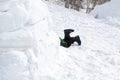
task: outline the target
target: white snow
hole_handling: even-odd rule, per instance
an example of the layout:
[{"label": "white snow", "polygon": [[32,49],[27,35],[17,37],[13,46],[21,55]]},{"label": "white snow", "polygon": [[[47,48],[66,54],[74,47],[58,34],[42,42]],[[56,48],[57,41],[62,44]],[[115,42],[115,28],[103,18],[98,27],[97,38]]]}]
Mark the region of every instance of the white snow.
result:
[{"label": "white snow", "polygon": [[30,74],[28,69],[26,68],[28,68],[28,64],[26,54],[25,56],[24,52],[20,51],[14,51],[16,50],[13,51],[9,50],[5,52],[1,52],[0,55],[0,80],[29,80],[26,76],[30,77],[29,74]]},{"label": "white snow", "polygon": [[7,48],[19,48],[17,47],[21,48],[19,47],[23,48],[32,47],[33,45],[33,36],[31,32],[26,30],[20,30],[12,32],[1,33],[0,36],[0,48],[4,48],[2,47]]},{"label": "white snow", "polygon": [[[39,41],[43,41],[45,39],[43,37],[47,35],[49,29],[48,26],[49,24],[49,28],[51,24],[47,7],[42,1],[38,0],[27,0],[23,1],[19,0],[9,0],[9,5],[8,3],[7,5],[8,0],[4,1],[0,1],[0,4],[4,4],[2,5],[0,5],[0,44],[0,80],[41,80],[39,79],[44,77],[40,77],[40,70],[39,68],[40,64],[38,64],[39,60],[38,60],[43,47],[44,49],[45,43],[39,43]],[[43,10],[45,11],[42,11]]]},{"label": "white snow", "polygon": [[[2,10],[1,12],[0,10],[0,18],[1,16],[0,21],[1,27],[0,28],[0,32],[4,32],[13,31],[17,29],[23,28],[25,24],[27,21],[27,12],[24,7],[19,5],[15,2],[9,1],[9,4],[5,4],[7,3],[5,2],[4,1],[5,5],[7,5],[5,6],[0,5],[3,7]],[[9,6],[9,9],[6,10],[6,7]],[[4,3],[2,2],[0,2],[0,3]]]},{"label": "white snow", "polygon": [[[120,74],[119,70],[120,68],[120,64],[119,60],[120,54],[119,50],[120,44],[119,42],[120,38],[120,31],[118,27],[117,26],[119,25],[112,25],[107,21],[98,20],[91,17],[90,16],[83,13],[72,10],[65,9],[59,6],[55,5],[49,3],[48,6],[49,10],[50,10],[54,25],[53,29],[58,35],[62,37],[64,36],[63,31],[64,29],[69,28],[75,29],[75,34],[79,34],[81,38],[82,42],[82,46],[77,46],[77,44],[75,44],[69,48],[68,49],[61,47],[56,47],[54,50],[50,49],[50,51],[52,51],[50,55],[46,53],[46,55],[43,55],[40,59],[41,63],[44,64],[41,70],[43,71],[42,74],[51,76],[56,80],[119,80],[120,78],[118,75]],[[49,50],[48,48],[47,52]],[[54,56],[54,60],[53,58]]]},{"label": "white snow", "polygon": [[120,4],[119,6],[120,0],[111,0],[111,1],[106,3],[102,5],[97,5],[93,11],[92,10],[91,14],[98,17],[99,18],[112,17],[118,17],[118,19],[120,15],[120,11],[118,10],[120,6]]},{"label": "white snow", "polygon": [[[47,2],[43,3],[41,0],[5,0],[5,4],[8,1],[11,3],[4,5],[0,5],[0,36],[0,80],[120,80],[120,41],[120,22],[117,16],[101,19],[96,19],[89,15],[84,13],[73,10],[67,9],[57,5],[52,4]],[[75,32],[71,34],[71,36],[80,35],[81,40],[83,45],[79,46],[75,43],[69,48],[65,48],[60,45],[59,37],[64,37],[63,30],[68,28],[71,28],[75,30]],[[0,0],[0,4],[2,4],[3,0]],[[116,8],[117,10],[119,12],[119,8]],[[115,0],[111,2],[112,4]]]},{"label": "white snow", "polygon": [[0,12],[3,11],[7,11],[9,8],[10,4],[10,0],[0,0],[0,6],[1,4],[0,8]]}]

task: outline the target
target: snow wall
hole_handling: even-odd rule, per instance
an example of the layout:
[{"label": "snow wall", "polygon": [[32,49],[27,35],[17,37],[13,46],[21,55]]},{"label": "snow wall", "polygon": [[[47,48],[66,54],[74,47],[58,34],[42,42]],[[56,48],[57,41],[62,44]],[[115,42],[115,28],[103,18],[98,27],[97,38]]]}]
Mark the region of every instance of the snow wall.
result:
[{"label": "snow wall", "polygon": [[[0,80],[48,80],[41,76],[40,75],[40,69],[39,58],[40,54],[46,53],[44,48],[48,45],[45,44],[57,44],[53,42],[55,41],[51,41],[53,35],[56,36],[53,31],[52,33],[52,37],[48,32],[52,31],[50,29],[52,23],[51,21],[47,7],[41,0],[0,0]],[[48,26],[49,24],[49,28]]]}]

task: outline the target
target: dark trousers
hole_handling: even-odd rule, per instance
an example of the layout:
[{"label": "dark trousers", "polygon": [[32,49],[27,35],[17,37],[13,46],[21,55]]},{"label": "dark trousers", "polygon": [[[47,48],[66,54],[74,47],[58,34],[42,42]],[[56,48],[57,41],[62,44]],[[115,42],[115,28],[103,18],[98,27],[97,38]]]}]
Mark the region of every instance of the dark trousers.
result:
[{"label": "dark trousers", "polygon": [[81,45],[81,41],[79,36],[78,35],[74,37],[70,37],[70,33],[75,31],[72,29],[65,29],[64,31],[65,37],[64,35],[64,39],[67,43],[68,47],[70,47],[72,43],[73,44],[75,42],[79,43],[77,44],[80,45]]}]

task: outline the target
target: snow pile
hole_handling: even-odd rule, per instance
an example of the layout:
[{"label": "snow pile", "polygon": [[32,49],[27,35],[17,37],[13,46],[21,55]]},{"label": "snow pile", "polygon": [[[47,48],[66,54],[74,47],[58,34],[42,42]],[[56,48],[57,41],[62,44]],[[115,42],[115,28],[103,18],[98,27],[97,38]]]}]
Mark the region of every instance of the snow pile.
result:
[{"label": "snow pile", "polygon": [[[38,65],[39,59],[38,61],[41,52],[43,53],[46,51],[42,50],[46,45],[46,40],[43,38],[50,34],[48,34],[49,29],[48,26],[50,27],[51,23],[47,7],[41,0],[0,0],[0,80],[39,80],[41,79],[40,74],[39,63]],[[40,43],[40,41],[42,42],[44,43]]]},{"label": "snow pile", "polygon": [[119,17],[120,15],[120,10],[119,12],[120,4],[119,6],[120,0],[111,0],[111,1],[106,3],[102,5],[97,5],[95,8],[90,14],[94,15],[94,16],[99,18],[110,17]]}]

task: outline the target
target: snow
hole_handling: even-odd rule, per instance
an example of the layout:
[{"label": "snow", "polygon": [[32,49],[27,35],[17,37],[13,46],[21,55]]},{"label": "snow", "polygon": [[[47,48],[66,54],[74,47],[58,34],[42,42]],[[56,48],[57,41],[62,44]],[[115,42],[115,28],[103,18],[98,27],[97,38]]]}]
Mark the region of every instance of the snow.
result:
[{"label": "snow", "polygon": [[112,17],[119,17],[120,15],[120,11],[118,10],[120,6],[120,4],[119,6],[120,0],[111,0],[111,1],[106,3],[102,5],[97,5],[93,11],[92,10],[91,14],[98,17],[99,18]]},{"label": "snow", "polygon": [[[30,20],[32,20],[32,23],[38,22],[43,20],[44,18],[48,16],[47,7],[44,3],[41,3],[40,0],[37,0],[37,2],[33,1],[31,1],[29,0],[32,5],[32,7],[31,5],[28,11]],[[40,6],[39,2],[40,3],[42,4]],[[41,12],[42,12],[42,13],[41,14]]]},{"label": "snow", "polygon": [[10,5],[10,1],[8,0],[0,0],[0,6],[1,4],[0,8],[0,12],[3,11],[7,11],[8,10]]},{"label": "snow", "polygon": [[[2,5],[0,5],[0,26],[1,24],[0,31],[0,80],[40,80],[40,78],[45,79],[42,77],[40,77],[40,73],[39,68],[40,64],[38,64],[39,60],[38,61],[43,46],[46,44],[39,43],[40,40],[44,42],[43,39],[44,41],[43,37],[46,36],[49,29],[48,28],[48,24],[50,28],[50,24],[51,26],[50,19],[48,13],[47,7],[42,1],[38,0],[21,0],[11,0],[7,1],[0,1],[0,4],[4,4]],[[40,5],[42,6],[39,6]],[[45,11],[42,11],[43,10]]]},{"label": "snow", "polygon": [[[69,10],[56,5],[54,5],[50,3],[48,4],[48,7],[51,13],[51,15],[53,20],[54,26],[53,29],[59,36],[64,37],[63,30],[67,28],[72,28],[72,29],[75,29],[75,34],[79,34],[81,38],[82,46],[77,46],[77,44],[75,44],[69,48],[70,49],[62,48],[63,47],[55,48],[59,50],[56,50],[56,54],[55,51],[54,52],[51,52],[50,56],[52,56],[52,57],[47,56],[48,54],[46,54],[46,57],[45,56],[42,56],[42,58],[45,57],[44,59],[44,63],[45,65],[43,66],[42,71],[43,71],[43,74],[49,75],[55,78],[55,80],[119,80],[120,78],[118,75],[120,74],[119,69],[120,69],[119,58],[120,57],[119,50],[120,49],[119,46],[120,46],[119,40],[120,40],[120,31],[119,28],[117,27],[118,25],[114,25],[114,26],[109,23],[108,23],[108,21],[105,22],[106,21],[98,20],[86,14],[83,13],[81,12],[77,12],[73,10]],[[54,55],[54,58],[56,58],[53,60],[53,56],[52,55]],[[39,61],[43,61],[43,59]],[[52,51],[51,48],[50,51]],[[46,61],[48,59],[48,61]],[[49,66],[48,68],[47,66]],[[45,71],[44,68],[45,68]]]},{"label": "snow", "polygon": [[13,51],[1,52],[0,57],[0,80],[22,80],[20,79],[24,80],[28,80],[27,77],[26,77],[23,75],[29,76],[29,72],[28,69],[25,68],[28,68],[27,58],[25,54],[23,53],[25,52],[19,51],[14,51],[16,50]]},{"label": "snow", "polygon": [[32,47],[33,45],[33,36],[31,32],[29,31],[23,30],[19,30],[17,31],[12,32],[2,33],[0,35],[0,47],[9,48],[13,47],[14,48],[19,48],[17,47],[21,48],[19,47],[23,48]]},{"label": "snow", "polygon": [[[0,31],[0,80],[120,80],[120,41],[120,29],[119,18],[115,17],[111,17],[104,19],[96,19],[89,15],[81,12],[77,12],[77,11],[64,8],[61,6],[55,5],[51,3],[45,2],[44,3],[40,0],[8,0],[10,1],[9,5],[1,6],[5,8],[0,9],[0,26],[1,24]],[[83,45],[79,46],[75,43],[69,48],[65,48],[60,45],[59,37],[64,37],[63,30],[68,28],[71,28],[75,30],[75,32],[71,34],[71,36],[80,35],[81,40]],[[0,4],[3,2],[0,0]]]},{"label": "snow", "polygon": [[[15,29],[15,26],[13,18],[11,14],[7,13],[0,13],[0,18],[1,16],[0,21],[1,26],[2,25],[0,28],[0,32],[9,31],[13,31],[11,30]],[[9,26],[8,27],[8,25],[9,25]]]},{"label": "snow", "polygon": [[17,29],[23,28],[25,24],[27,21],[27,12],[22,6],[18,5],[14,2],[13,3],[9,1],[9,5],[7,4],[5,5],[9,6],[9,9],[5,10],[7,9],[3,9],[7,7],[5,6],[4,5],[2,10],[4,11],[0,11],[0,15],[1,19],[0,17],[0,23],[2,26],[0,28],[0,32],[4,32],[13,31]]}]

